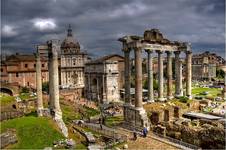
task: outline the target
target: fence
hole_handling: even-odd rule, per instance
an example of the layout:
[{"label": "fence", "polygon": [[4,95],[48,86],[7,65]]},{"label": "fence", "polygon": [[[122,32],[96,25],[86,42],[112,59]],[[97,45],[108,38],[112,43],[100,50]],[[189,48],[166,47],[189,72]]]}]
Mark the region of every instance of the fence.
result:
[{"label": "fence", "polygon": [[125,143],[128,139],[127,135],[120,134],[115,131],[115,129],[109,128],[105,126],[101,127],[103,128],[101,129],[99,124],[97,124],[85,123],[84,125],[88,128],[94,131],[102,134],[108,137],[110,137],[119,141],[123,141],[124,142],[125,140]]},{"label": "fence", "polygon": [[184,147],[188,148],[189,149],[196,149],[197,150],[201,149],[201,148],[195,145],[194,145],[184,142],[183,141],[172,138],[171,137],[162,135],[155,132],[153,132],[155,136],[156,135],[158,137],[165,139],[173,143],[175,143],[182,146],[180,148],[184,149]]},{"label": "fence", "polygon": [[17,111],[7,111],[9,112],[5,111],[7,112],[1,112],[0,120],[2,121],[15,118],[21,117],[25,114],[23,112]]}]

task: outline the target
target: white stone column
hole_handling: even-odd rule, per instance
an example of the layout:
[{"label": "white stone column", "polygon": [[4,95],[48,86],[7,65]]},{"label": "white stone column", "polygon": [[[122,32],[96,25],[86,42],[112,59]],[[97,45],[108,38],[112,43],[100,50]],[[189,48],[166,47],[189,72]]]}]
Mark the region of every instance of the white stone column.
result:
[{"label": "white stone column", "polygon": [[37,110],[38,116],[43,116],[42,109],[43,111],[43,104],[42,89],[42,81],[41,68],[41,64],[40,55],[37,49],[36,58],[36,81],[37,97]]},{"label": "white stone column", "polygon": [[143,101],[142,96],[143,89],[142,86],[142,49],[140,48],[136,48],[134,49],[135,55],[135,107],[138,108],[143,108],[142,101]]},{"label": "white stone column", "polygon": [[163,52],[161,51],[157,51],[158,55],[158,89],[159,87],[158,92],[158,100],[160,101],[164,101],[163,93],[164,91],[164,87],[163,83],[164,85],[163,72],[163,55],[162,57]]},{"label": "white stone column", "polygon": [[153,64],[152,51],[148,50],[146,50],[148,57],[148,62],[147,67],[148,65],[147,69],[148,67],[147,71],[148,69],[148,102],[154,102],[154,95],[153,80]]},{"label": "white stone column", "polygon": [[181,72],[182,66],[180,59],[180,51],[176,51],[174,52],[175,54],[175,93],[176,97],[178,97],[183,96],[182,81],[182,76]]},{"label": "white stone column", "polygon": [[192,80],[191,82],[192,78],[192,53],[191,51],[187,51],[186,54],[186,96],[190,99],[192,99],[192,88],[191,90],[192,86]]},{"label": "white stone column", "polygon": [[169,100],[173,98],[172,91],[172,52],[170,51],[165,52],[167,53],[167,97]]},{"label": "white stone column", "polygon": [[179,62],[179,89],[180,93],[179,96],[183,96],[183,73],[182,72],[183,64],[181,60]]}]

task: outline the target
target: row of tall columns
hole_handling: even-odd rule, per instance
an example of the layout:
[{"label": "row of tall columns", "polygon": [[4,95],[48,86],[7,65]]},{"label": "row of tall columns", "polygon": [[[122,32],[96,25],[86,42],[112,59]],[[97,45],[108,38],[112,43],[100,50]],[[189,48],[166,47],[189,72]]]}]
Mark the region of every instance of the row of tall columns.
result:
[{"label": "row of tall columns", "polygon": [[[142,107],[142,51],[139,47],[134,50],[135,54],[135,107]],[[183,96],[183,81],[182,66],[182,62],[180,59],[180,51],[176,51],[174,52],[175,56],[175,95],[178,96]],[[128,49],[124,51],[125,61],[125,102],[126,104],[130,104],[130,54],[130,49],[129,51]],[[158,100],[160,101],[164,101],[164,87],[163,66],[163,51],[157,51],[158,55],[158,87],[159,85],[158,93]],[[153,102],[154,100],[153,78],[152,59],[152,51],[146,50],[148,57],[148,102]],[[173,98],[172,87],[173,86],[172,81],[173,76],[172,69],[172,52],[168,51],[166,51],[167,55],[167,96],[168,100]],[[192,70],[191,69],[192,54],[189,50],[186,53],[186,65],[187,63],[186,70],[186,96],[191,99],[191,74]]]}]

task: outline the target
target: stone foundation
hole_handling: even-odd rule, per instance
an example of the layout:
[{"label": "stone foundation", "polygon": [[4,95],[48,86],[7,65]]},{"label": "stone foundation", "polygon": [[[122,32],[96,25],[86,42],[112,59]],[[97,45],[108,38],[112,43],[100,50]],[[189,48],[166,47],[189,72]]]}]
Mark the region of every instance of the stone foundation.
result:
[{"label": "stone foundation", "polygon": [[134,128],[138,130],[142,130],[145,126],[146,127],[149,129],[149,124],[147,115],[146,111],[142,108],[137,109],[137,108],[134,107],[129,105],[125,105],[124,108],[124,120],[126,125],[130,127]]}]

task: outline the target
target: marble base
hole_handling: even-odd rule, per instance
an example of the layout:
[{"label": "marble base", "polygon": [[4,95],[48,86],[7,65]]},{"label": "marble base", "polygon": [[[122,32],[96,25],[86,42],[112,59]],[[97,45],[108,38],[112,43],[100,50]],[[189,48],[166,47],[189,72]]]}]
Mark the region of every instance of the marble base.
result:
[{"label": "marble base", "polygon": [[124,105],[124,123],[131,128],[138,130],[142,130],[145,126],[146,127],[149,129],[150,124],[149,123],[146,111],[142,108],[136,108],[130,105]]},{"label": "marble base", "polygon": [[168,96],[167,99],[170,100],[174,98],[174,96]]},{"label": "marble base", "polygon": [[50,117],[51,115],[50,114],[50,110],[47,108],[39,108],[37,111],[38,116],[40,117],[44,116],[42,117]]},{"label": "marble base", "polygon": [[166,98],[165,98],[161,97],[163,98],[158,98],[158,101],[163,102],[167,101],[166,100]]}]

